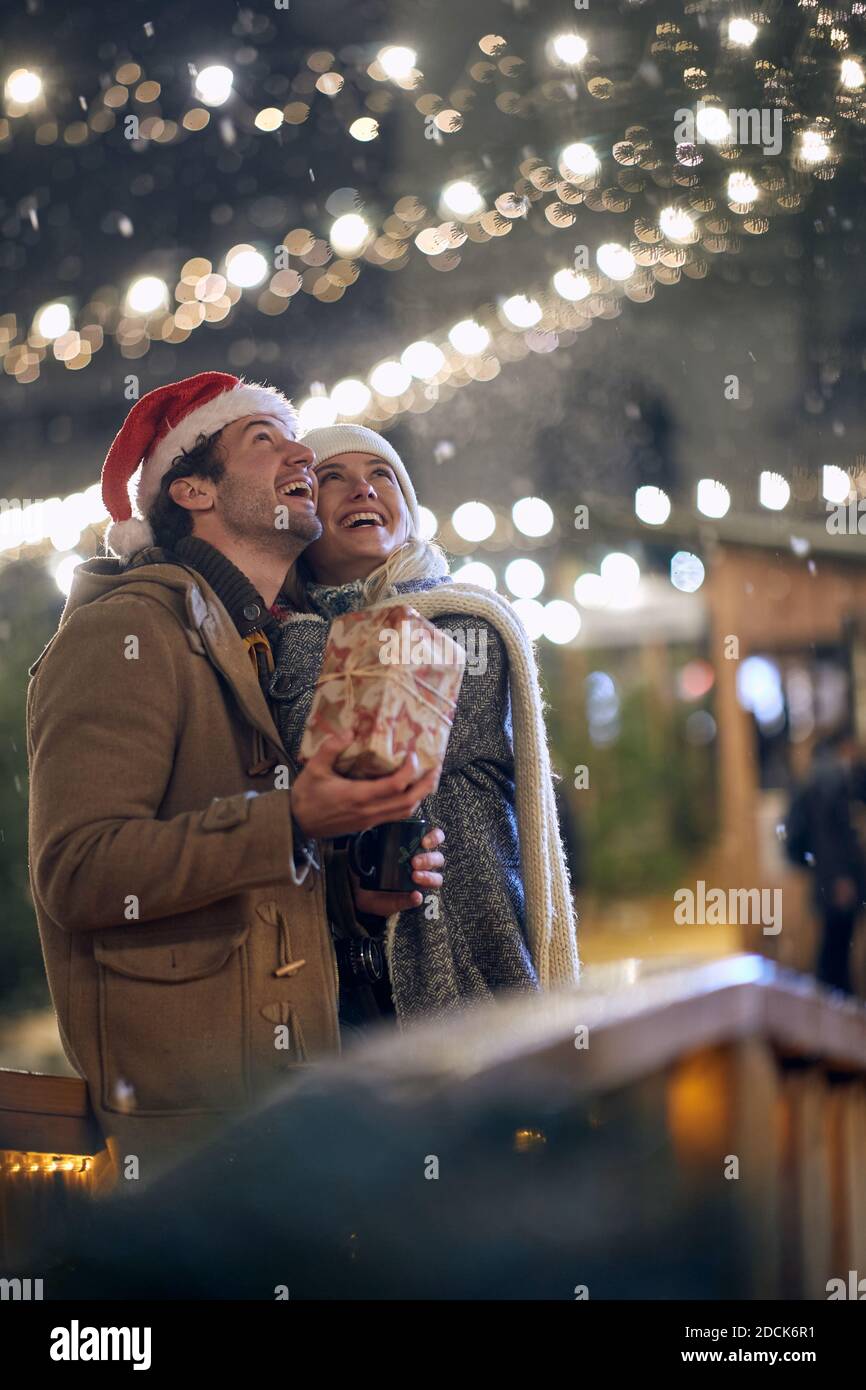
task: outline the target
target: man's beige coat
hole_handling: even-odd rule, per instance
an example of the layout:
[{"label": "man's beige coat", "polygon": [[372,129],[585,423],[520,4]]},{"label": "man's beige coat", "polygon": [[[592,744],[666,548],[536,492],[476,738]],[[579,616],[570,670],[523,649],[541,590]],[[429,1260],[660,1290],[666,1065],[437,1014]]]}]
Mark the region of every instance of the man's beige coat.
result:
[{"label": "man's beige coat", "polygon": [[[32,669],[27,705],[31,886],[51,991],[67,1055],[84,1078],[116,1163],[135,1153],[150,1172],[318,1056],[340,1051],[336,960],[327,921],[323,872],[293,868],[291,793],[285,788],[287,759],[246,647],[219,598],[194,571],[166,562],[121,572],[116,561],[98,559],[78,568],[58,631]],[[348,912],[344,883],[333,894]]]}]

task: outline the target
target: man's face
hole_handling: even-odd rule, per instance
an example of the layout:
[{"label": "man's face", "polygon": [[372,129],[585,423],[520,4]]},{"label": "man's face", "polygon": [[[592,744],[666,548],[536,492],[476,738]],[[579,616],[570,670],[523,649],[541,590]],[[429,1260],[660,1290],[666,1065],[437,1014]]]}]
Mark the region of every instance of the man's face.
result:
[{"label": "man's face", "polygon": [[210,484],[211,516],[229,534],[239,539],[254,540],[278,547],[290,538],[295,548],[298,540],[309,542],[321,535],[322,527],[316,515],[318,484],[312,468],[313,454],[307,446],[286,436],[280,423],[273,416],[255,415],[236,420],[221,431],[219,446],[225,465],[224,475],[218,482]]},{"label": "man's face", "polygon": [[304,554],[317,581],[328,583],[345,583],[357,578],[366,578],[396,549],[407,539],[409,532],[407,509],[399,483],[390,465],[380,458],[361,452],[352,451],[337,455],[315,468],[318,484],[318,513],[322,528],[321,536]]}]

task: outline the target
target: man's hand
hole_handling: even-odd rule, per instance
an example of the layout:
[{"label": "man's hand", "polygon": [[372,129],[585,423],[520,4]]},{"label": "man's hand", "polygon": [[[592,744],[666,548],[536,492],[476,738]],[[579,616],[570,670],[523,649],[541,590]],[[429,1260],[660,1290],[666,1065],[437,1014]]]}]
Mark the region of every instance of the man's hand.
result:
[{"label": "man's hand", "polygon": [[[377,891],[361,888],[357,876],[350,871],[355,907],[362,913],[385,918],[394,913],[420,906],[423,901],[423,893],[418,891],[402,893]],[[421,843],[424,853],[416,853],[411,860],[413,881],[426,889],[435,889],[442,886],[443,878],[439,871],[444,865],[444,856],[438,848],[445,840],[444,832],[437,826],[421,839]]]},{"label": "man's hand", "polygon": [[345,777],[335,772],[334,765],[341,752],[352,742],[354,735],[349,733],[342,736],[328,738],[299,774],[292,787],[292,815],[302,833],[310,839],[332,838],[361,831],[383,823],[411,818],[423,800],[438,787],[440,769],[435,769],[419,778],[418,757],[412,752],[397,771],[385,777],[360,780]]}]

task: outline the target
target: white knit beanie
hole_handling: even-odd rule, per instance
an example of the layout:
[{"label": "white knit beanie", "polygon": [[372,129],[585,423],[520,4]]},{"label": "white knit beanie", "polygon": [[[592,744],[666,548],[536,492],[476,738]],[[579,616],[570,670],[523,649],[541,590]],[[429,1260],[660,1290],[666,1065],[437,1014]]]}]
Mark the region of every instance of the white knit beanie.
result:
[{"label": "white knit beanie", "polygon": [[316,467],[339,454],[350,452],[361,452],[381,458],[392,467],[402,490],[415,536],[420,535],[420,516],[416,494],[408,473],[399,455],[388,440],[369,428],[352,424],[342,424],[313,429],[303,435],[301,442],[314,451]]}]

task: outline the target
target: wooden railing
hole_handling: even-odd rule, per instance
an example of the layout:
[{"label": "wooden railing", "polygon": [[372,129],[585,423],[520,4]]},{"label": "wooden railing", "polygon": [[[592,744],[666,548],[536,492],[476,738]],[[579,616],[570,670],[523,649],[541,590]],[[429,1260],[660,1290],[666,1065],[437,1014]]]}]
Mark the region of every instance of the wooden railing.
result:
[{"label": "wooden railing", "polygon": [[[398,1038],[384,1031],[342,1058],[318,1064],[314,1069],[322,1084],[359,1069],[398,1102],[452,1090],[482,1106],[491,1095],[543,1096],[551,1114],[582,1110],[602,1126],[612,1114],[641,1153],[606,1158],[607,1195],[620,1184],[623,1210],[639,1221],[647,1206],[663,1201],[672,1241],[695,1242],[695,1211],[708,1211],[717,1225],[724,1297],[827,1299],[830,1280],[866,1275],[866,1007],[819,989],[807,978],[783,972],[758,956],[737,956],[702,964],[624,962],[586,970],[580,987],[538,996],[506,996],[461,1017],[416,1026]],[[0,1071],[0,1242],[0,1264],[26,1252],[55,1218],[71,1188],[85,1201],[105,1151],[87,1108],[84,1084],[67,1078]],[[516,1140],[528,1148],[546,1138],[531,1127]]]}]

